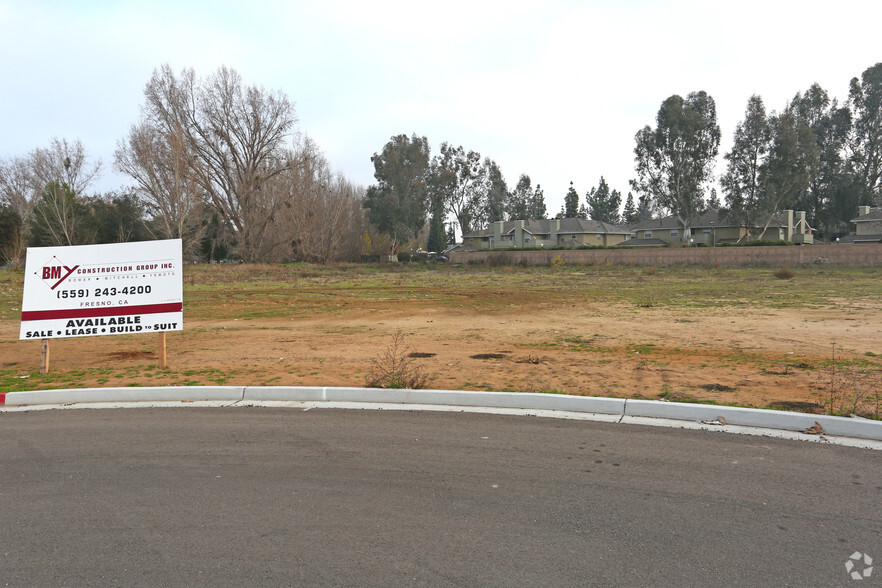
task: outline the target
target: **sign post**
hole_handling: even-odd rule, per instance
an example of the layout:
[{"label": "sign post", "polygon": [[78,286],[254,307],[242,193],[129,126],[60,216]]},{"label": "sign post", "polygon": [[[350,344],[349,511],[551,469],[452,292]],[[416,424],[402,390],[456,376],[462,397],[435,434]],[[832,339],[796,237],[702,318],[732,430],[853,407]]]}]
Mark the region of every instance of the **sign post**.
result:
[{"label": "sign post", "polygon": [[40,374],[46,375],[45,374],[49,373],[50,365],[50,350],[49,339],[42,339],[41,354],[41,363]]},{"label": "sign post", "polygon": [[165,368],[166,331],[183,330],[182,259],[181,239],[130,243],[60,247],[28,248],[26,261],[21,321],[20,340],[43,340],[41,373],[49,371],[49,340],[55,338],[137,333],[158,333],[160,337],[159,364]]}]

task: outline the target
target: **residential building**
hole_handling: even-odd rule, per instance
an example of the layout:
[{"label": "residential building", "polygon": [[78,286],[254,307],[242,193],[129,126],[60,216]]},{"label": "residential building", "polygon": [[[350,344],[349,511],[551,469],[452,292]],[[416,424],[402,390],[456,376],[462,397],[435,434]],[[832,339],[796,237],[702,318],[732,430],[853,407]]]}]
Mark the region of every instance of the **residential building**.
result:
[{"label": "residential building", "polygon": [[860,206],[858,209],[858,216],[851,220],[855,228],[854,232],[840,239],[840,243],[878,243],[882,242],[882,208],[873,208],[869,206]]},{"label": "residential building", "polygon": [[[689,234],[684,238],[682,226],[676,217],[671,216],[660,219],[651,219],[639,222],[631,226],[634,233],[634,240],[621,246],[653,245],[660,246],[715,246],[728,243],[744,242],[748,234],[747,227],[731,221],[719,210],[712,209],[703,213],[689,223]],[[760,239],[774,241],[785,241],[797,244],[811,244],[813,240],[812,229],[807,223],[804,211],[785,210],[773,215],[764,231],[765,223],[750,228],[749,234],[752,239]]]},{"label": "residential building", "polygon": [[491,223],[488,228],[463,235],[463,246],[465,250],[476,251],[492,249],[596,246],[614,246],[630,238],[632,234],[629,228],[593,220],[573,218],[558,219],[501,221]]}]

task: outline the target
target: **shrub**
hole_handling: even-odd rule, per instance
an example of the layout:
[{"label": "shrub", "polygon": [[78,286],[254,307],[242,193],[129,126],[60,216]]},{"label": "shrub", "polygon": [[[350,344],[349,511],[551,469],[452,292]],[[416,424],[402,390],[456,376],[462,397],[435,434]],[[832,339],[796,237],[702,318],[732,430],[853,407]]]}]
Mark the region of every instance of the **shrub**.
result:
[{"label": "shrub", "polygon": [[795,273],[788,268],[784,267],[779,269],[774,272],[774,276],[778,279],[783,280],[789,280],[795,277]]},{"label": "shrub", "polygon": [[411,261],[412,257],[411,253],[407,252],[401,252],[397,254],[398,261],[402,263],[408,263]]},{"label": "shrub", "polygon": [[387,349],[371,362],[372,367],[366,378],[366,386],[373,388],[411,389],[424,388],[429,380],[423,369],[422,365],[415,361],[410,349],[405,343],[403,334],[399,328],[394,334],[392,343]]}]

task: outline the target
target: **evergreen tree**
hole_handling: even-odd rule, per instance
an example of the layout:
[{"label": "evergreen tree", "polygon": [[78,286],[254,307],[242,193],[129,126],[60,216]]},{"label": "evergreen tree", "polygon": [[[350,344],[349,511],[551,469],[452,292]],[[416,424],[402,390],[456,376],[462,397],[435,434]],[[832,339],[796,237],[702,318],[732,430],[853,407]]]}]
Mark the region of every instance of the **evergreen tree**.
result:
[{"label": "evergreen tree", "polygon": [[[797,93],[790,104],[798,119],[813,131],[819,150],[819,162],[818,173],[811,178],[808,189],[797,197],[795,208],[806,211],[809,224],[815,228],[826,227],[830,229],[843,225],[847,228],[849,221],[854,213],[850,203],[858,198],[848,194],[847,186],[856,186],[846,165],[845,147],[852,124],[852,116],[848,107],[840,107],[835,99],[831,100],[827,92],[817,84],[813,84],[804,94]],[[840,203],[834,203],[834,198],[847,200],[845,214],[833,213]]]},{"label": "evergreen tree", "polygon": [[855,77],[850,81],[849,102],[854,119],[849,145],[852,154],[849,162],[860,188],[860,205],[882,204],[882,61],[864,71],[860,79]]},{"label": "evergreen tree", "polygon": [[601,176],[599,184],[596,188],[592,188],[586,195],[586,199],[589,215],[591,219],[617,225],[620,221],[619,208],[621,204],[621,194],[616,190],[611,191],[604,177]]},{"label": "evergreen tree", "polygon": [[766,192],[762,182],[765,175],[761,172],[765,167],[772,144],[772,128],[761,97],[754,95],[749,98],[744,120],[736,126],[732,150],[724,156],[728,163],[727,170],[721,179],[721,183],[726,195],[728,216],[748,229],[757,225],[758,221],[765,221],[758,217],[766,212],[765,202]]},{"label": "evergreen tree", "polygon": [[481,222],[490,186],[488,175],[487,160],[482,161],[480,154],[474,151],[467,151],[461,146],[455,147],[443,142],[440,154],[433,158],[431,167],[430,192],[440,198],[448,212],[455,216],[463,233],[469,233],[475,228],[473,225]]},{"label": "evergreen tree", "polygon": [[569,189],[565,197],[564,203],[563,218],[575,218],[578,216],[579,196],[574,187],[572,180],[570,183]]},{"label": "evergreen tree", "polygon": [[380,232],[390,237],[391,254],[396,254],[400,245],[418,234],[425,224],[428,205],[429,145],[427,139],[414,134],[411,138],[404,135],[395,136],[384,146],[383,151],[371,158],[375,168],[374,176],[378,183],[368,188],[363,203],[368,219]]},{"label": "evergreen tree", "polygon": [[447,239],[444,220],[446,215],[445,208],[443,201],[440,197],[433,197],[431,205],[431,214],[429,224],[429,231],[426,248],[429,251],[436,252],[440,252],[446,248],[446,241]]},{"label": "evergreen tree", "polygon": [[622,220],[626,224],[632,224],[638,222],[640,219],[638,211],[634,201],[633,194],[629,191],[623,211]]},{"label": "evergreen tree", "polygon": [[656,212],[656,208],[650,194],[641,194],[638,199],[637,210],[638,221],[647,220],[653,218]]},{"label": "evergreen tree", "polygon": [[713,210],[717,211],[721,209],[722,205],[716,188],[712,188],[710,193],[710,197],[707,206],[707,210]]},{"label": "evergreen tree", "polygon": [[538,183],[529,200],[528,211],[528,218],[531,220],[540,220],[547,219],[547,210],[544,198],[544,193],[539,184]]},{"label": "evergreen tree", "polygon": [[453,224],[448,224],[447,226],[446,241],[446,245],[449,246],[456,244],[456,239],[455,232]]},{"label": "evergreen tree", "polygon": [[509,220],[528,220],[530,212],[530,203],[533,197],[533,193],[530,176],[522,173],[514,190],[508,194],[508,198],[506,206],[506,212]]},{"label": "evergreen tree", "polygon": [[713,178],[713,167],[718,151],[720,139],[720,129],[717,123],[715,103],[712,97],[703,91],[690,93],[685,99],[676,95],[670,97],[663,102],[656,116],[656,128],[646,127],[637,133],[635,151],[637,178],[631,182],[632,188],[643,197],[654,199],[653,204],[675,216],[683,229],[683,242],[687,242],[689,231],[689,222],[702,210],[704,186]]},{"label": "evergreen tree", "polygon": [[489,158],[485,160],[485,165],[488,171],[488,176],[489,188],[487,192],[486,201],[482,215],[484,222],[489,223],[505,220],[506,211],[506,207],[510,197],[507,185],[497,164]]}]

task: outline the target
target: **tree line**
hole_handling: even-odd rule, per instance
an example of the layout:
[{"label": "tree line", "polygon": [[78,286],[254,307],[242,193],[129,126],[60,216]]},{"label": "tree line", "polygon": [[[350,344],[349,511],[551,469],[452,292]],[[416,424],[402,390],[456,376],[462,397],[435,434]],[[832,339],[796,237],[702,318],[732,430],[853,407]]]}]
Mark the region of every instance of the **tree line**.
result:
[{"label": "tree line", "polygon": [[747,229],[748,238],[761,238],[773,214],[783,209],[805,210],[809,225],[825,238],[847,233],[860,205],[882,205],[882,63],[878,63],[851,80],[847,101],[842,105],[817,83],[797,94],[778,112],[767,113],[761,96],[750,96],[743,119],[736,127],[732,149],[724,155],[727,167],[719,179],[725,202],[721,202],[710,184],[714,179],[713,168],[719,149],[720,135],[713,98],[703,92],[693,92],[684,99],[675,95],[664,101],[657,115],[655,128],[647,126],[637,133],[635,152],[637,178],[630,183],[641,199],[637,217],[659,213],[677,216],[687,238],[689,221],[706,208],[719,209],[728,220]]},{"label": "tree line", "polygon": [[[807,211],[807,220],[821,238],[847,233],[859,205],[882,204],[882,63],[878,63],[851,80],[847,102],[841,105],[817,84],[795,95],[780,112],[767,113],[759,95],[750,97],[744,120],[736,126],[732,150],[725,154],[726,170],[718,177],[714,168],[721,140],[714,99],[703,90],[664,99],[657,113],[655,127],[647,125],[635,134],[635,175],[622,208],[622,193],[610,187],[603,176],[585,195],[584,203],[571,182],[558,217],[588,218],[614,224],[630,224],[660,215],[676,216],[687,240],[691,221],[707,209],[719,210],[723,217],[747,230],[748,238],[761,238],[775,212],[789,208]],[[431,158],[426,137],[395,135],[373,159],[376,184],[368,188],[364,202],[370,221],[391,240],[393,252],[401,242],[417,237],[428,222],[428,249],[443,247],[443,220],[452,215],[463,234],[499,220],[548,218],[541,185],[533,187],[529,176],[521,175],[516,186],[509,190],[496,162],[477,153],[443,143],[440,154]],[[723,201],[713,185],[718,179]]]},{"label": "tree line", "polygon": [[365,235],[371,232],[361,205],[365,191],[334,171],[314,141],[298,132],[294,106],[285,94],[245,84],[235,70],[222,67],[208,77],[198,78],[191,68],[177,74],[166,65],[156,69],[145,87],[140,119],[117,144],[113,166],[132,180],[132,187],[102,195],[89,193],[102,164],[89,161],[82,142],[54,139],[48,147],[36,149],[26,155],[0,160],[0,258],[19,264],[26,246],[72,245],[161,238],[182,239],[185,259],[192,261],[234,258],[248,262],[301,260],[319,262],[359,257]]},{"label": "tree line", "polygon": [[[548,218],[544,190],[525,173],[511,189],[496,162],[480,153],[444,142],[434,157],[425,136],[397,134],[372,159],[375,183],[365,190],[334,171],[316,144],[298,131],[294,105],[285,94],[245,84],[236,71],[223,67],[204,79],[188,68],[176,74],[166,65],[156,69],[145,87],[140,119],[117,145],[113,166],[132,179],[132,187],[101,195],[88,193],[102,165],[89,161],[82,143],[58,139],[23,156],[0,159],[0,259],[19,262],[27,245],[66,245],[157,238],[182,238],[186,260],[235,258],[250,262],[302,260],[320,262],[355,259],[362,253],[395,252],[406,244],[423,243],[428,250],[440,251],[453,241],[454,224],[463,235],[500,220]],[[761,96],[751,96],[720,176],[714,170],[721,137],[714,99],[702,90],[662,101],[653,126],[647,125],[635,134],[635,175],[626,198],[603,178],[581,198],[571,182],[558,216],[627,224],[658,215],[675,215],[687,236],[690,220],[711,207],[760,236],[772,214],[787,207],[806,211],[809,223],[825,237],[845,233],[858,206],[882,204],[882,62],[851,79],[847,101],[841,104],[817,84],[795,95],[780,111],[767,112]]]}]

